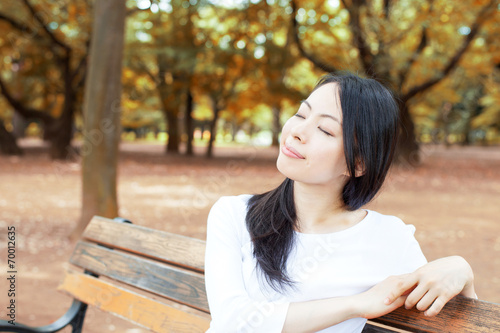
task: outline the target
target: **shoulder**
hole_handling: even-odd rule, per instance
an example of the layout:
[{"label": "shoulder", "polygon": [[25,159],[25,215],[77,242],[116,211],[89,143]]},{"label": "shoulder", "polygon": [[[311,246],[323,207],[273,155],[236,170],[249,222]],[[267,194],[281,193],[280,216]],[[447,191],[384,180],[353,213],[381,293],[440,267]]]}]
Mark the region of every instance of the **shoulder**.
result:
[{"label": "shoulder", "polygon": [[410,224],[405,224],[400,218],[390,215],[386,215],[373,211],[369,211],[373,219],[370,224],[369,236],[367,241],[372,247],[372,254],[377,255],[372,259],[381,267],[381,271],[385,272],[389,275],[397,275],[412,272],[419,267],[426,263],[426,261],[419,244],[414,235],[415,231],[415,227]]},{"label": "shoulder", "polygon": [[372,222],[370,226],[376,233],[385,234],[389,234],[392,236],[403,235],[407,237],[413,237],[416,230],[414,226],[410,224],[406,224],[398,217],[390,215],[385,215],[375,211],[367,210]]},{"label": "shoulder", "polygon": [[243,194],[245,195],[231,196],[223,196],[216,201],[212,207],[208,216],[207,227],[207,232],[222,232],[236,234],[240,238],[245,237],[246,233],[246,222],[245,222],[247,211],[247,202],[253,195]]},{"label": "shoulder", "polygon": [[248,200],[254,195],[246,194],[235,196],[223,196],[218,199],[214,204],[211,209],[211,214],[213,211],[217,211],[221,210],[227,213],[229,212],[236,213],[242,212],[246,214]]}]

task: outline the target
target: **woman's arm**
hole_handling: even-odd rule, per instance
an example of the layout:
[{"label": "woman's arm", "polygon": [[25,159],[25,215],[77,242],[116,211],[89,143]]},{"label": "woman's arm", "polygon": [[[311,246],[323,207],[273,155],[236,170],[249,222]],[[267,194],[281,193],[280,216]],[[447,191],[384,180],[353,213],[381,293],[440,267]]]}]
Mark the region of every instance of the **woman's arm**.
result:
[{"label": "woman's arm", "polygon": [[406,296],[402,295],[389,304],[384,302],[386,295],[406,281],[407,275],[391,276],[365,292],[351,296],[331,298],[306,302],[291,303],[289,307],[283,330],[283,332],[315,332],[319,330],[327,328],[349,319],[359,317],[369,319],[379,317],[393,311],[404,304]]},{"label": "woman's arm", "polygon": [[406,275],[405,281],[389,294],[386,300],[386,304],[390,304],[402,295],[408,293],[405,303],[405,306],[408,310],[414,306],[421,311],[425,311],[425,316],[432,316],[437,315],[448,301],[458,294],[472,298],[476,298],[474,286],[474,277],[472,269],[466,260],[459,256],[452,256],[435,260],[419,268],[413,273]]},{"label": "woman's arm", "polygon": [[247,293],[243,277],[242,266],[242,254],[241,250],[242,234],[245,230],[244,222],[238,214],[239,210],[246,211],[246,207],[235,198],[220,198],[212,208],[208,217],[206,251],[205,256],[205,283],[208,301],[212,319],[210,332],[218,333],[223,332],[281,332],[289,304],[285,303],[265,302],[253,299]]},{"label": "woman's arm", "polygon": [[469,297],[476,298],[473,282],[474,278],[472,270],[466,260],[458,256],[452,256],[433,261],[420,267],[414,273],[390,277],[363,293],[351,296],[290,304],[284,327],[283,332],[311,332],[326,328],[351,318],[360,317],[368,319],[375,318],[386,314],[403,305],[408,309],[414,306],[421,311],[425,311],[425,315],[430,316],[437,315],[448,301],[458,294]]}]

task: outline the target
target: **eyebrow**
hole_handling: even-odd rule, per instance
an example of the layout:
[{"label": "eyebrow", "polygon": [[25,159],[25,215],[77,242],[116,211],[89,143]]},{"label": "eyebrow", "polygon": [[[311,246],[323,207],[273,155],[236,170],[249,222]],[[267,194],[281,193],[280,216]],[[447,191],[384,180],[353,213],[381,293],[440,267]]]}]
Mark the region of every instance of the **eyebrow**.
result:
[{"label": "eyebrow", "polygon": [[[323,118],[330,118],[335,121],[341,124],[338,118],[329,114],[320,114],[319,116]],[[301,103],[306,104],[310,110],[312,110],[312,106],[310,104],[307,100],[302,100]]]}]

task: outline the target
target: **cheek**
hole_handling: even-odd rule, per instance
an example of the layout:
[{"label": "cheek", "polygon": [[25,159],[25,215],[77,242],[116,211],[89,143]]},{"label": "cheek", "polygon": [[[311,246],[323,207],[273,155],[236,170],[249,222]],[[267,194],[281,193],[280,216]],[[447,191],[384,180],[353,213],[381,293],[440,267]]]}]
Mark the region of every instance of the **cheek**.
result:
[{"label": "cheek", "polygon": [[314,153],[315,159],[315,163],[318,167],[327,169],[332,170],[344,169],[346,165],[345,161],[345,157],[342,144],[338,142],[322,142],[317,145],[316,155]]}]

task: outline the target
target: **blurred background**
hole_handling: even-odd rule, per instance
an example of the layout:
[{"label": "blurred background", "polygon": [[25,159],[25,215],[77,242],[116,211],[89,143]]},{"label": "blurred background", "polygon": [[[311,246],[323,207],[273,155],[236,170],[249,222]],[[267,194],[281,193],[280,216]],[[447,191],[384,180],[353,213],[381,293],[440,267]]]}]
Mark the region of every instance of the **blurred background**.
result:
[{"label": "blurred background", "polygon": [[[402,127],[396,163],[382,193],[368,208],[398,216],[417,227],[416,235],[429,260],[451,254],[462,254],[474,267],[479,298],[500,303],[500,46],[500,6],[498,0],[325,0],[147,0],[107,1],[112,7],[98,9],[99,2],[91,0],[2,0],[0,10],[0,261],[6,262],[6,227],[16,225],[20,291],[18,321],[41,326],[58,318],[69,306],[72,299],[56,291],[76,239],[92,215],[121,216],[131,219],[134,223],[204,239],[207,212],[219,196],[263,192],[279,184],[283,178],[274,167],[281,125],[296,111],[300,100],[305,99],[321,75],[344,69],[375,78],[392,89],[399,103]],[[140,332],[139,328],[101,314],[96,310],[89,310],[87,332],[119,331]],[[109,189],[98,193],[93,190],[109,180]],[[102,84],[109,99],[96,94]],[[123,39],[121,48],[110,42]],[[0,318],[5,316],[5,307],[0,306]],[[95,73],[106,73],[100,81]],[[47,298],[55,301],[47,307]]]}]

